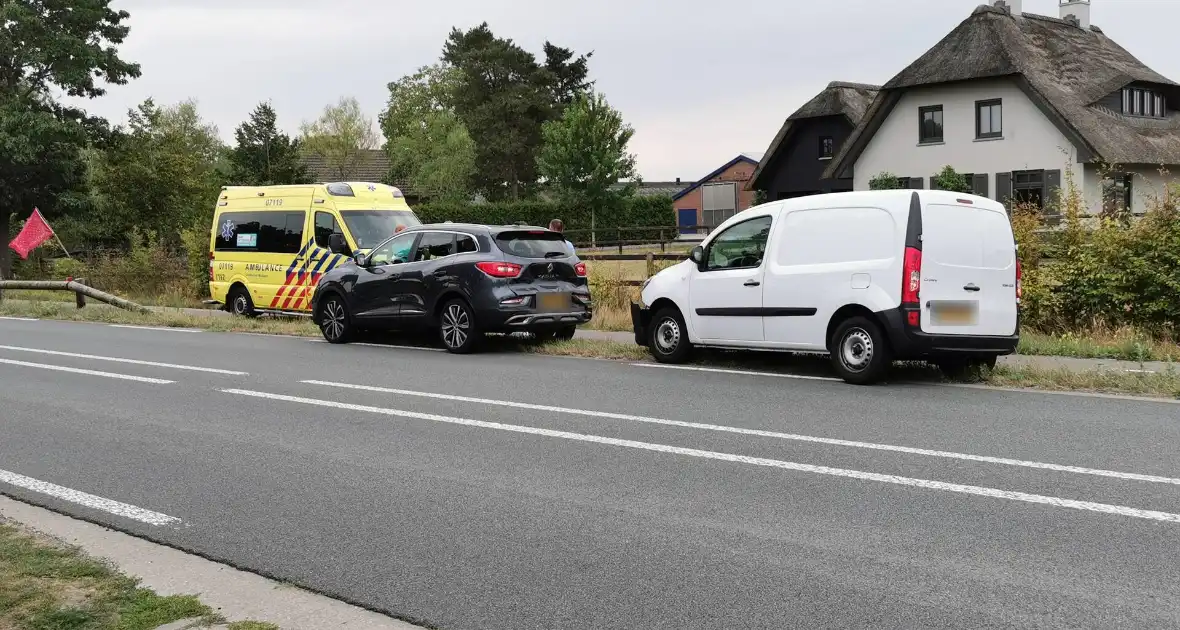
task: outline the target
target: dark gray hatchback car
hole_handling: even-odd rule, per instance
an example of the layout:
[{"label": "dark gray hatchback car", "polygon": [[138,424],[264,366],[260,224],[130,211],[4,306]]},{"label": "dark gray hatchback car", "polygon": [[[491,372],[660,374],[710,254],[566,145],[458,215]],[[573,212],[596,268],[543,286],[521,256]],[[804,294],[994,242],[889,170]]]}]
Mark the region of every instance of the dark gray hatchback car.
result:
[{"label": "dark gray hatchback car", "polygon": [[352,262],[333,269],[320,279],[312,300],[313,319],[328,342],[347,343],[360,331],[429,329],[437,332],[444,347],[452,353],[468,353],[477,348],[485,333],[530,332],[543,339],[571,339],[578,325],[591,321],[592,304],[585,264],[579,261],[560,233],[533,226],[491,226],[447,223],[417,226],[404,230],[366,253],[354,254]]}]

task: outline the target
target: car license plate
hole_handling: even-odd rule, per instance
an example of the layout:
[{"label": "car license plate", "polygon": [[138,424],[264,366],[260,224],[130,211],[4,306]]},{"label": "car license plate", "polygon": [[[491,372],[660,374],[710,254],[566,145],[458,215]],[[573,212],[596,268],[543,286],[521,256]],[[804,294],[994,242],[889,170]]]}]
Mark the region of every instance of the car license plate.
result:
[{"label": "car license plate", "polygon": [[932,303],[930,309],[932,323],[941,326],[967,326],[974,325],[978,318],[978,301],[942,301]]},{"label": "car license plate", "polygon": [[570,298],[568,293],[538,293],[537,300],[538,309],[547,312],[563,312],[569,309]]}]

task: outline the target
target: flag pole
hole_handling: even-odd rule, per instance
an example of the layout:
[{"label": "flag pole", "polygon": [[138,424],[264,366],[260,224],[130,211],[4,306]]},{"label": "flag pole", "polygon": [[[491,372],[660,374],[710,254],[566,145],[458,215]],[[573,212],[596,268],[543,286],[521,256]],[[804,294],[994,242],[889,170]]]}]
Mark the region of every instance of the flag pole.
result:
[{"label": "flag pole", "polygon": [[59,237],[54,232],[54,237],[63,251],[67,257],[72,260],[72,257],[61,241]]},{"label": "flag pole", "polygon": [[53,234],[54,238],[67,257],[72,260],[72,257],[56,233],[44,218],[42,214],[40,213],[39,208],[34,208],[34,211],[41,220],[44,225],[49,228],[50,232]]}]

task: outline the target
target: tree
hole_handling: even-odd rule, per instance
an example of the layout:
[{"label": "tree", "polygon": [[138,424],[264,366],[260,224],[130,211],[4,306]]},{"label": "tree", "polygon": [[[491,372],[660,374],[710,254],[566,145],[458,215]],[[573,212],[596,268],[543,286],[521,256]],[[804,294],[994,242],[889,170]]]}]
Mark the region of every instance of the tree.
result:
[{"label": "tree", "polygon": [[542,132],[544,142],[537,158],[538,170],[563,200],[584,204],[591,209],[591,229],[595,228],[595,208],[602,205],[616,203],[620,197],[633,193],[633,187],[614,188],[620,180],[635,178],[636,160],[634,155],[627,152],[627,146],[634,133],[632,128],[625,124],[620,113],[611,107],[601,93],[588,93],[577,96],[559,119],[545,123]]},{"label": "tree", "polygon": [[556,46],[546,40],[543,49],[545,60],[544,69],[551,97],[555,107],[553,118],[559,117],[566,106],[573,102],[575,98],[593,88],[594,82],[588,80],[588,63],[594,52],[576,57],[573,50]]},{"label": "tree", "polygon": [[390,97],[386,110],[378,118],[387,141],[385,147],[391,160],[390,182],[406,182],[412,190],[422,196],[434,199],[457,200],[470,196],[472,178],[475,173],[476,147],[466,127],[455,113],[452,105],[453,95],[461,81],[460,72],[444,63],[421,68],[416,72],[389,84]]},{"label": "tree", "polygon": [[217,128],[201,119],[195,103],[191,100],[161,108],[150,99],[129,112],[128,129],[119,129],[111,148],[93,155],[90,180],[95,196],[94,237],[112,244],[126,244],[133,227],[155,231],[167,244],[179,244],[181,231],[203,221],[210,222],[223,175],[217,168],[225,150],[219,138]]},{"label": "tree", "polygon": [[236,185],[267,185],[305,183],[309,178],[306,167],[301,161],[299,140],[293,139],[277,130],[276,114],[270,103],[264,102],[255,108],[248,119],[235,130],[236,145],[228,154],[230,181]]},{"label": "tree", "polygon": [[378,147],[379,141],[372,119],[366,116],[355,98],[344,97],[335,105],[326,106],[318,121],[303,124],[301,128],[303,150],[324,160],[335,175],[342,180],[352,179],[357,173],[360,166],[368,159],[367,152]]},{"label": "tree", "polygon": [[79,206],[80,186],[84,184],[83,148],[91,141],[102,141],[107,128],[105,121],[87,116],[83,110],[58,104],[52,95],[59,93],[72,97],[95,98],[105,93],[98,79],[110,84],[122,84],[140,75],[139,65],[123,61],[116,50],[130,31],[123,23],[129,16],[128,12],[109,9],[110,0],[8,0],[0,4],[0,148],[0,251],[0,277],[11,276],[10,229],[13,219],[38,207],[49,218]]},{"label": "tree", "polygon": [[973,192],[972,186],[965,176],[959,173],[952,167],[947,165],[933,178],[932,187],[941,190],[963,193],[969,193]]}]

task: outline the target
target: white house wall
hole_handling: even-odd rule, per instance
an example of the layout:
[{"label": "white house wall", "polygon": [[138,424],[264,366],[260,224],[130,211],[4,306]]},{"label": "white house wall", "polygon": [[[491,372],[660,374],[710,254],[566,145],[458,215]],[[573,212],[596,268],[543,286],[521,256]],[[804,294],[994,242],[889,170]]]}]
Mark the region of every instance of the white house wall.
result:
[{"label": "white house wall", "polygon": [[[988,173],[989,197],[995,198],[996,173],[1016,170],[1061,169],[1063,186],[1066,169],[1072,169],[1079,185],[1083,184],[1083,170],[1076,160],[1076,151],[1072,144],[1009,79],[994,79],[944,86],[917,88],[906,91],[854,165],[854,189],[868,190],[868,183],[875,175],[886,171],[898,176],[924,178],[924,188],[930,188],[930,178],[948,164],[961,173]],[[975,101],[1002,98],[1002,139],[975,140]],[[919,107],[942,104],[944,119],[943,143],[919,145]]]}]

